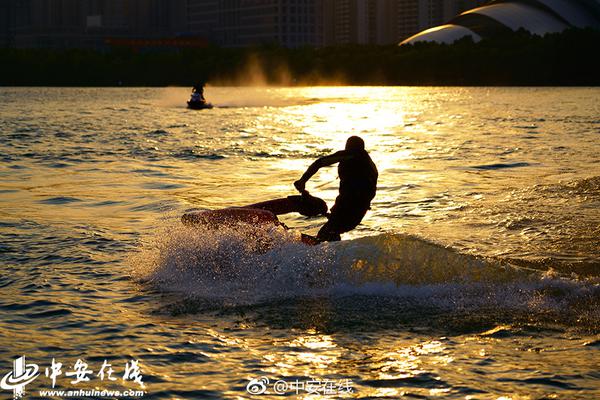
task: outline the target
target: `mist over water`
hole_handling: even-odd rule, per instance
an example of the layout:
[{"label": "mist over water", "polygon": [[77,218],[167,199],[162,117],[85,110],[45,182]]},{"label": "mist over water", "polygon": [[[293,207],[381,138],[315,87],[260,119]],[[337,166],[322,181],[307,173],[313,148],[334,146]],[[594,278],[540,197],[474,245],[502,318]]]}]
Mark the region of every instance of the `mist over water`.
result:
[{"label": "mist over water", "polygon": [[[352,379],[355,391],[339,397],[396,398],[406,395],[427,398],[593,398],[599,396],[598,356],[600,327],[600,164],[598,88],[434,88],[340,87],[252,88],[207,87],[205,97],[215,105],[213,110],[187,111],[188,88],[140,89],[88,89],[0,88],[0,216],[0,310],[0,370],[11,371],[13,356],[24,354],[43,369],[54,357],[69,365],[84,357],[98,369],[105,358],[119,367],[132,357],[141,360],[150,398],[230,398],[248,396],[245,385],[253,378],[290,379]],[[381,173],[376,197],[362,225],[339,242],[309,247],[298,242],[299,231],[314,234],[325,221],[290,215],[281,218],[293,231],[271,226],[185,227],[179,221],[184,212],[249,204],[294,194],[292,183],[314,159],[342,148],[348,135],[361,135]],[[325,168],[310,181],[306,188],[332,205],[337,192],[336,168]],[[41,378],[28,387],[28,393],[51,386]],[[137,385],[119,380],[113,387],[135,389]],[[43,108],[29,101],[33,96],[47,99]],[[58,387],[72,388],[65,378]],[[98,380],[89,387],[105,386]]]}]

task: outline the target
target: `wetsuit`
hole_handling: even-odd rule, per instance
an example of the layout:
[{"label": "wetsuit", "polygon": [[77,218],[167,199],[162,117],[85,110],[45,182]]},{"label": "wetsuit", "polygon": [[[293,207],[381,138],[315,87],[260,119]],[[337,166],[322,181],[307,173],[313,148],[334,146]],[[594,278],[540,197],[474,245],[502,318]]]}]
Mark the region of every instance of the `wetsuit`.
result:
[{"label": "wetsuit", "polygon": [[339,194],[331,211],[328,222],[320,230],[316,238],[322,241],[333,241],[340,240],[340,234],[354,229],[362,220],[370,206],[370,202],[375,197],[378,174],[378,170],[365,149],[356,149],[350,150],[346,149],[316,160],[307,170],[299,181],[305,183],[322,167],[338,163],[338,173],[340,180]]},{"label": "wetsuit", "polygon": [[[192,96],[192,101],[198,101],[204,103],[206,102],[204,95],[204,86],[202,85],[197,85],[193,87]],[[194,95],[198,96],[197,97],[197,99],[194,99]]]}]

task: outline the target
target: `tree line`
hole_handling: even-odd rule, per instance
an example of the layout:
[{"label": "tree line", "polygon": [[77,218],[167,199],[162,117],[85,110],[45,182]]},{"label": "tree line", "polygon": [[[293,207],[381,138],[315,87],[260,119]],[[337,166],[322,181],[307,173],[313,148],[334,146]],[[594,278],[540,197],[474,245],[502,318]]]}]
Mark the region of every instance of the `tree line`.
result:
[{"label": "tree line", "polygon": [[214,47],[191,49],[136,49],[116,47],[101,51],[75,49],[65,50],[35,49],[0,49],[0,86],[187,86],[202,81],[217,85],[307,85],[330,84],[365,85],[491,85],[503,86],[572,85],[596,86],[600,83],[600,59],[597,55],[600,31],[573,29],[559,33],[536,36],[522,30],[509,35],[483,40],[476,43],[468,36],[450,45],[431,43],[397,46],[352,45],[320,48],[306,47],[292,49],[271,45],[235,49]]}]

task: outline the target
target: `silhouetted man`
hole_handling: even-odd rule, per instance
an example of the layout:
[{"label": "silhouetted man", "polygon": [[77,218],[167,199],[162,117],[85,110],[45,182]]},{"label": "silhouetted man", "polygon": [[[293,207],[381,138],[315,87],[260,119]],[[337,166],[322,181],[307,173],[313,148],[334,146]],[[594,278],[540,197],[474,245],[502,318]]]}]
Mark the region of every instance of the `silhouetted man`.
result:
[{"label": "silhouetted man", "polygon": [[192,93],[192,101],[199,102],[206,102],[204,95],[204,82],[199,82],[193,86]]},{"label": "silhouetted man", "polygon": [[317,239],[321,241],[337,241],[341,239],[340,235],[353,229],[359,224],[370,207],[370,203],[376,193],[376,187],[378,176],[377,169],[366,150],[364,142],[359,136],[352,136],[346,142],[345,149],[328,156],[320,158],[314,162],[294,185],[300,192],[304,192],[306,182],[322,167],[338,163],[338,173],[340,180],[339,194],[328,218],[328,222],[318,232]]}]

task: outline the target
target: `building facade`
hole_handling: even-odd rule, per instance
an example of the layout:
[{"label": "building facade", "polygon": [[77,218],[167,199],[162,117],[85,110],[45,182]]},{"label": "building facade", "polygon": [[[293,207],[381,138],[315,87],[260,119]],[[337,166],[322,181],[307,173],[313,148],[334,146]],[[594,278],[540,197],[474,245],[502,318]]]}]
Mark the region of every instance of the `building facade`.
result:
[{"label": "building facade", "polygon": [[324,45],[357,44],[370,44],[381,45],[396,44],[400,41],[422,30],[442,23],[449,20],[463,11],[484,1],[475,0],[324,0]]},{"label": "building facade", "polygon": [[145,40],[156,42],[162,38],[193,38],[224,47],[242,47],[265,44],[275,44],[287,47],[344,45],[349,44],[369,44],[384,45],[397,43],[420,31],[446,22],[461,12],[483,2],[476,0],[1,0],[0,5],[0,47],[71,48],[103,48],[109,43],[138,43]]},{"label": "building facade", "polygon": [[409,37],[420,31],[443,23],[451,19],[462,12],[484,2],[483,0],[392,0],[392,10],[390,14],[393,21],[392,37],[389,38],[389,43],[396,43]]},{"label": "building facade", "polygon": [[211,42],[224,47],[242,47],[263,44],[278,44],[286,47],[319,46],[323,44],[323,0],[188,0],[188,25],[190,34],[205,36]]},{"label": "building facade", "polygon": [[186,20],[185,11],[186,0],[12,0],[3,2],[1,24],[3,45],[24,48],[95,48],[104,47],[107,38],[155,38],[172,36],[179,30],[185,31]]},{"label": "building facade", "polygon": [[0,2],[0,47],[11,47],[12,37],[12,24],[11,26],[12,17],[11,15],[12,11],[11,2]]}]

